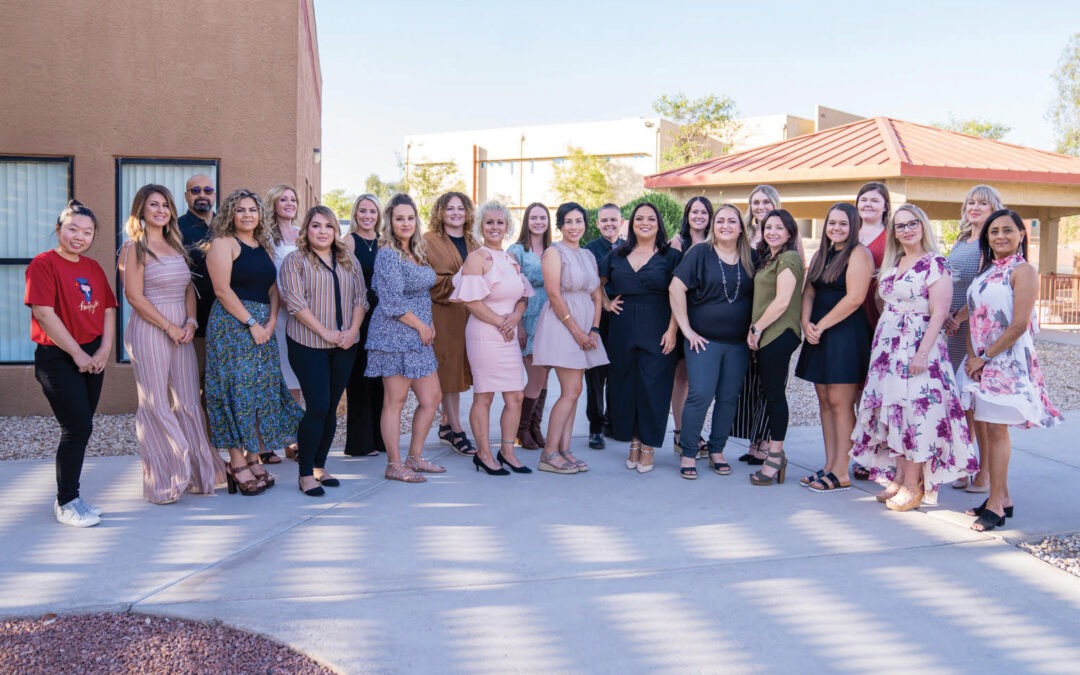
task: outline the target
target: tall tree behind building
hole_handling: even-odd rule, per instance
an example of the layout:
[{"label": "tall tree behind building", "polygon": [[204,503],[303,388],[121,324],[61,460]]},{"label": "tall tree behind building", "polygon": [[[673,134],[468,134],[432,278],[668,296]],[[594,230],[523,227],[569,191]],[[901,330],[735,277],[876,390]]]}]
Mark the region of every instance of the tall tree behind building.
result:
[{"label": "tall tree behind building", "polygon": [[1054,124],[1058,152],[1067,154],[1080,156],[1080,32],[1071,37],[1060,57],[1057,68],[1052,77],[1057,89],[1055,98],[1051,104],[1048,113],[1048,118]]},{"label": "tall tree behind building", "polygon": [[[661,152],[661,168],[665,170],[706,160],[717,154],[725,154],[731,146],[731,141],[738,130],[739,124],[735,118],[737,112],[734,99],[726,96],[711,95],[689,100],[685,94],[680,93],[673,95],[663,95],[652,104],[656,113],[675,122],[678,126],[671,144]],[[718,153],[714,149],[714,143],[709,140],[721,142],[722,146]]]},{"label": "tall tree behind building", "polygon": [[552,188],[561,202],[576,202],[588,209],[598,207],[612,198],[607,172],[607,161],[599,157],[587,155],[582,148],[568,146],[568,156],[565,161],[553,167],[554,177]]},{"label": "tall tree behind building", "polygon": [[980,118],[959,119],[951,115],[947,123],[938,123],[933,126],[965,134],[995,140],[1001,140],[1012,128],[1003,124]]}]

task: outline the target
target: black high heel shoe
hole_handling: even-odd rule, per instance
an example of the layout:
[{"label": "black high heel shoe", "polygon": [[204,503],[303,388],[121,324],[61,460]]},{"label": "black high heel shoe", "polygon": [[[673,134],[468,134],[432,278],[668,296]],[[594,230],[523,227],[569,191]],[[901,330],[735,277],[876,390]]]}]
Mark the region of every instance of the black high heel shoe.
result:
[{"label": "black high heel shoe", "polygon": [[477,471],[480,471],[481,467],[488,475],[496,475],[503,476],[510,475],[510,472],[503,468],[495,469],[490,468],[480,460],[479,456],[474,455],[472,459]]},{"label": "black high heel shoe", "polygon": [[[977,516],[981,516],[986,509],[988,502],[988,498],[980,506],[967,510],[967,515]],[[1014,506],[1008,506],[1004,508],[1004,518],[1013,518]]]},{"label": "black high heel shoe", "polygon": [[497,454],[496,458],[500,465],[500,466],[504,465],[510,468],[514,473],[525,474],[529,474],[533,471],[528,467],[523,465],[521,466],[515,466],[504,458],[500,450]]}]

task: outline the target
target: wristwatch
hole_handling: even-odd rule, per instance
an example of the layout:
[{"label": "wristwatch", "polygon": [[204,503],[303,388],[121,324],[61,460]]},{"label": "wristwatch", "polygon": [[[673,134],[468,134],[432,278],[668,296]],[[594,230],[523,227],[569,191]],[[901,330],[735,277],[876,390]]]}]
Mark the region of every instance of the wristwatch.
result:
[{"label": "wristwatch", "polygon": [[600,333],[599,327],[595,326],[594,326],[590,328],[590,331],[599,335]]},{"label": "wristwatch", "polygon": [[249,318],[244,322],[246,327],[250,328],[250,327],[254,326],[257,322],[255,318],[253,316],[249,316]]},{"label": "wristwatch", "polygon": [[756,328],[756,325],[752,324],[750,328],[750,331],[752,335],[758,335],[760,331]]},{"label": "wristwatch", "polygon": [[981,349],[976,350],[976,356],[980,359],[984,361],[988,361],[989,359],[986,353],[985,349],[979,348]]}]

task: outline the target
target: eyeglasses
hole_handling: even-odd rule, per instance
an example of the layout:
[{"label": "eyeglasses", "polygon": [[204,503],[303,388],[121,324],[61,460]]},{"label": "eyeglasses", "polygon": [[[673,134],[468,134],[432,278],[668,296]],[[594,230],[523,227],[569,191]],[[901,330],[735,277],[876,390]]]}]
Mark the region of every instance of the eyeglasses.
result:
[{"label": "eyeglasses", "polygon": [[921,227],[921,223],[917,220],[915,220],[905,223],[898,223],[894,222],[893,224],[895,231],[900,232],[907,230],[914,231]]},{"label": "eyeglasses", "polygon": [[189,189],[190,193],[194,195],[204,194],[208,196],[215,194],[215,188],[207,186],[206,187],[195,186]]}]

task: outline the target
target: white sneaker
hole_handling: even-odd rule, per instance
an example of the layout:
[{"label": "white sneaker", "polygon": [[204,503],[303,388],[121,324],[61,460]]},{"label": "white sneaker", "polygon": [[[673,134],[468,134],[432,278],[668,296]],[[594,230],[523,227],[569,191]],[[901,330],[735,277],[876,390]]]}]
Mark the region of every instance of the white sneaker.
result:
[{"label": "white sneaker", "polygon": [[76,527],[90,527],[99,524],[101,520],[100,516],[89,511],[86,504],[80,499],[75,499],[61,506],[58,502],[54,502],[54,512],[58,522]]},{"label": "white sneaker", "polygon": [[100,508],[90,504],[86,502],[79,497],[75,500],[82,503],[89,512],[95,515],[100,516],[103,514],[103,510]]}]

